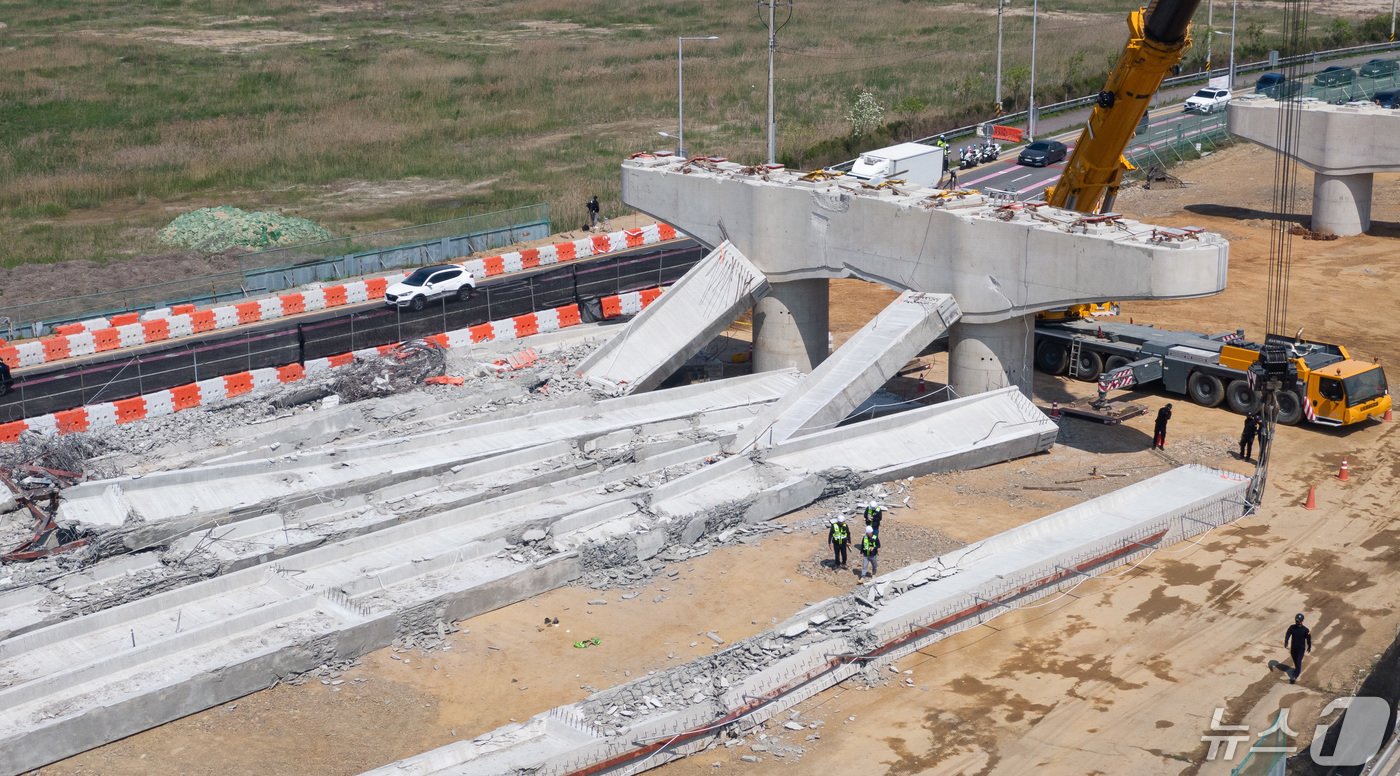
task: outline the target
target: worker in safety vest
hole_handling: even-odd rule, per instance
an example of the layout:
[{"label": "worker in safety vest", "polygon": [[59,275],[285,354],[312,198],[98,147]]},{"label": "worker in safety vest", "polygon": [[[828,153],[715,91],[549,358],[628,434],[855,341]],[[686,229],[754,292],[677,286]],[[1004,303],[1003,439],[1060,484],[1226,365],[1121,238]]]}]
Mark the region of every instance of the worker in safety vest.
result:
[{"label": "worker in safety vest", "polygon": [[865,505],[864,514],[864,520],[867,526],[872,527],[877,535],[880,533],[884,512],[884,507],[878,502],[872,500]]},{"label": "worker in safety vest", "polygon": [[848,525],[843,518],[839,516],[831,519],[828,535],[828,542],[833,550],[833,570],[847,567],[847,552],[850,542],[850,533]]},{"label": "worker in safety vest", "polygon": [[861,541],[859,548],[863,558],[861,574],[861,578],[878,574],[878,554],[880,546],[879,538],[872,526],[866,526],[864,535]]}]

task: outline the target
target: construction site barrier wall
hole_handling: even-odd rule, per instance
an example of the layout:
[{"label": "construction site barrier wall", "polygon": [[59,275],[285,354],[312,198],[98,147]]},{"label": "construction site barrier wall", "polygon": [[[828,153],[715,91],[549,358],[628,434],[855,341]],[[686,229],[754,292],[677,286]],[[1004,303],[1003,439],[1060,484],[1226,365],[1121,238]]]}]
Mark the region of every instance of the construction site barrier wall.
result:
[{"label": "construction site barrier wall", "polygon": [[[220,403],[247,394],[259,394],[352,363],[355,359],[380,356],[392,351],[398,342],[361,350],[312,359],[305,362],[229,374],[126,399],[79,407],[31,418],[0,424],[0,443],[15,443],[26,430],[44,434],[62,434],[93,431],[175,413],[183,410]],[[556,331],[580,324],[583,320],[577,304],[540,311],[435,335],[425,338],[442,347],[455,349],[485,342],[524,339],[534,334]],[[604,308],[617,311],[613,316],[636,314],[658,298],[664,289],[654,288],[604,298]]]},{"label": "construction site barrier wall", "polygon": [[146,348],[144,352],[112,355],[54,367],[38,373],[18,375],[11,393],[0,398],[0,423],[146,394],[225,374],[279,366],[437,334],[548,309],[576,305],[582,323],[604,318],[601,298],[673,284],[703,255],[703,247],[689,245],[645,247],[636,253],[587,262],[575,262],[514,277],[503,277],[485,284],[466,303],[444,298],[416,313],[387,305],[371,305],[314,320],[267,322],[253,329],[227,331]]},{"label": "construction site barrier wall", "polygon": [[[108,318],[101,317],[55,327],[56,334],[28,342],[0,345],[0,358],[13,369],[39,365],[76,357],[154,343],[178,337],[207,332],[383,298],[387,287],[405,278],[404,272],[379,277],[305,289],[287,294],[204,309],[188,304],[137,313],[125,313]],[[457,257],[442,260],[461,263],[478,278],[490,278],[677,239],[678,231],[666,224],[653,224],[644,227],[591,236],[582,239],[476,259]]]}]

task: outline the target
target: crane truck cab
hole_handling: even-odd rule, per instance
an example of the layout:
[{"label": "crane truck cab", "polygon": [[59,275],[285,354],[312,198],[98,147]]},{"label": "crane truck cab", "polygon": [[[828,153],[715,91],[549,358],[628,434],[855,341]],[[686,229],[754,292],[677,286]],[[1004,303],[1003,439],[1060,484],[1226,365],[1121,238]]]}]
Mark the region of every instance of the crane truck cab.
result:
[{"label": "crane truck cab", "polygon": [[[1298,378],[1294,393],[1281,399],[1279,422],[1290,425],[1306,420],[1319,425],[1348,426],[1381,416],[1392,408],[1384,369],[1378,364],[1352,359],[1346,346],[1270,335],[1265,343],[1282,343],[1295,366]],[[1246,370],[1259,358],[1259,347],[1251,344],[1238,344],[1221,347],[1220,365]]]}]

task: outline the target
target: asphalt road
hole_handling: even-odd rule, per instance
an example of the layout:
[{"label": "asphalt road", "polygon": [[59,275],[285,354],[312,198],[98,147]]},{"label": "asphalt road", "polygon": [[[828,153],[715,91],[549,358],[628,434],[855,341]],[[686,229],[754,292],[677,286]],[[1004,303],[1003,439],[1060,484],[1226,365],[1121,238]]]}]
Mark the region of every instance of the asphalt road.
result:
[{"label": "asphalt road", "polygon": [[273,321],[205,335],[30,369],[17,375],[12,392],[0,399],[0,423],[94,403],[106,402],[251,369],[280,366],[457,329],[535,311],[579,302],[585,311],[598,309],[598,297],[675,283],[706,251],[691,239],[614,254],[607,257],[484,282],[470,301],[439,300],[418,313],[376,302]]}]

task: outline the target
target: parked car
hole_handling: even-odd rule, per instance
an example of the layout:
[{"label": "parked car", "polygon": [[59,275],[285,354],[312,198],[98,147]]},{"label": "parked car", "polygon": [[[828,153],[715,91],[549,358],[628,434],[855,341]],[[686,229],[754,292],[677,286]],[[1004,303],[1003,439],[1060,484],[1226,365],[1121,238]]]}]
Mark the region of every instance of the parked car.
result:
[{"label": "parked car", "polygon": [[1232,96],[1229,89],[1221,88],[1202,88],[1184,102],[1184,108],[1185,112],[1196,112],[1204,114],[1209,114],[1226,109]]},{"label": "parked car", "polygon": [[1262,94],[1275,99],[1286,99],[1299,93],[1304,86],[1301,82],[1290,80],[1280,73],[1266,73],[1257,80],[1254,89],[1255,93]]},{"label": "parked car", "polygon": [[472,273],[459,265],[434,265],[417,269],[403,280],[387,288],[385,298],[386,305],[402,308],[407,307],[415,311],[423,310],[429,300],[452,296],[463,303],[475,293],[476,284]]},{"label": "parked car", "polygon": [[1360,76],[1368,78],[1376,78],[1394,74],[1400,71],[1400,61],[1384,59],[1372,59],[1361,66],[1359,72]]},{"label": "parked car", "polygon": [[1336,86],[1354,83],[1356,76],[1355,70],[1341,66],[1329,66],[1314,76],[1314,84],[1318,86]]},{"label": "parked car", "polygon": [[1031,142],[1018,156],[1017,164],[1036,167],[1043,167],[1064,160],[1067,154],[1067,148],[1065,144],[1057,141],[1049,140]]},{"label": "parked car", "polygon": [[1383,108],[1394,109],[1400,108],[1400,90],[1388,90],[1378,92],[1372,97],[1372,102]]}]

